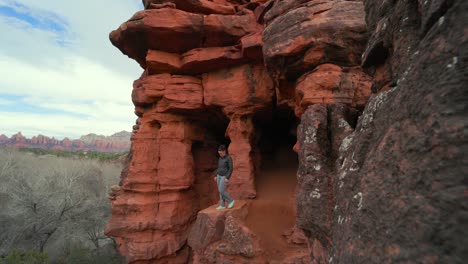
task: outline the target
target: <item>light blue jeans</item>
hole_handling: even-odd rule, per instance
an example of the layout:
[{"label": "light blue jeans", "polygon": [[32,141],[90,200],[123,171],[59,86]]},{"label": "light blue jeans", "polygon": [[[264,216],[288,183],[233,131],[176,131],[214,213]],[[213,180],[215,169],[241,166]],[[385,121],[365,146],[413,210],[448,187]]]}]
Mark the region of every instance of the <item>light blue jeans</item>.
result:
[{"label": "light blue jeans", "polygon": [[220,196],[220,206],[225,206],[225,202],[229,203],[228,204],[232,202],[233,200],[227,192],[226,189],[227,185],[225,181],[225,176],[223,176],[217,175],[217,183],[218,189]]}]

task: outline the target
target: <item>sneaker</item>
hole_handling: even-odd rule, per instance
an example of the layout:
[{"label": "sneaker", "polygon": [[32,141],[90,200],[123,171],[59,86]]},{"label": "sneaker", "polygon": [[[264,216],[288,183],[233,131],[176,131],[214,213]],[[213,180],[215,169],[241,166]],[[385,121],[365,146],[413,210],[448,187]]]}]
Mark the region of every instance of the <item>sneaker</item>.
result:
[{"label": "sneaker", "polygon": [[225,206],[221,206],[221,205],[217,207],[216,210],[221,210],[227,208]]},{"label": "sneaker", "polygon": [[234,204],[235,201],[233,199],[232,202],[229,203],[228,207],[229,209],[233,208]]}]

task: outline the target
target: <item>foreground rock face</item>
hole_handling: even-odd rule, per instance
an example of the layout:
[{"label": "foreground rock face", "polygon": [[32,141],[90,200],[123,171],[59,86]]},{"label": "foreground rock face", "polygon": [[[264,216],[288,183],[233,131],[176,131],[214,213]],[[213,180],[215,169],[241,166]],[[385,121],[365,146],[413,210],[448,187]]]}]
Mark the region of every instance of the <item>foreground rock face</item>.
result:
[{"label": "foreground rock face", "polygon": [[[335,106],[318,104],[308,107],[304,114],[298,131],[299,155],[303,167],[299,168],[300,185],[298,196],[298,224],[307,232],[312,249],[312,260],[318,263],[395,263],[399,262],[446,263],[462,263],[468,254],[462,246],[467,243],[466,232],[466,184],[464,180],[467,160],[466,119],[466,109],[468,96],[466,88],[467,32],[468,28],[460,22],[467,19],[468,4],[464,1],[424,1],[414,2],[364,1],[370,38],[363,56],[363,66],[372,76],[374,94],[368,103],[355,128]],[[340,144],[335,144],[338,135]]]},{"label": "foreground rock face", "polygon": [[[110,34],[111,42],[144,68],[143,75],[135,81],[132,96],[138,118],[133,130],[131,153],[118,190],[112,197],[112,217],[107,227],[107,235],[115,236],[128,263],[295,263],[350,263],[437,262],[458,263],[467,256],[462,247],[467,241],[462,228],[466,218],[466,191],[462,176],[467,163],[466,123],[462,117],[468,97],[462,86],[466,83],[466,29],[460,21],[466,20],[467,4],[461,1],[420,1],[416,3],[383,1],[279,0],[264,1],[232,0],[144,0],[145,8]],[[228,144],[235,168],[228,189],[235,199],[251,199],[257,196],[256,181],[262,165],[262,141],[276,116],[287,116],[297,127],[295,150],[299,158],[296,195],[296,226],[287,233],[288,244],[297,244],[299,253],[308,248],[310,259],[298,254],[286,259],[271,259],[263,252],[257,236],[244,222],[250,202],[240,203],[234,211],[218,212],[211,207],[218,199],[213,177],[217,162],[216,150],[219,143]],[[283,144],[273,140],[266,145]]]},{"label": "foreground rock face", "polygon": [[60,140],[41,135],[35,136],[30,139],[23,136],[20,132],[14,135],[9,138],[4,135],[0,135],[0,147],[27,148],[34,148],[69,151],[86,151],[109,152],[127,152],[130,148],[130,138],[131,134],[130,132],[122,131],[109,136],[105,136],[93,134],[90,134],[83,136],[79,139],[71,140],[67,138]]}]

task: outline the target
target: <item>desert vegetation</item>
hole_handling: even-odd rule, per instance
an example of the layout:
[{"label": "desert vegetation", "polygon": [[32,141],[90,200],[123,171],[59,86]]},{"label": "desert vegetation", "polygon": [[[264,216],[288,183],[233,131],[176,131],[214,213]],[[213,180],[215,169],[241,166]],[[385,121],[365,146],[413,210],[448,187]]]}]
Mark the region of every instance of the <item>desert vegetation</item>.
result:
[{"label": "desert vegetation", "polygon": [[110,205],[107,198],[107,193],[111,186],[118,183],[122,165],[118,162],[105,162],[96,155],[91,158],[78,155],[66,157],[49,153],[35,153],[10,149],[0,149],[0,263],[121,263],[121,258],[117,253],[115,241],[111,238],[104,235],[105,224],[110,214]]},{"label": "desert vegetation", "polygon": [[120,152],[116,153],[110,152],[85,151],[76,151],[58,150],[54,150],[39,148],[22,148],[17,150],[19,151],[29,153],[33,153],[39,155],[51,155],[59,157],[71,158],[90,159],[102,161],[115,161],[124,158],[129,152]]}]

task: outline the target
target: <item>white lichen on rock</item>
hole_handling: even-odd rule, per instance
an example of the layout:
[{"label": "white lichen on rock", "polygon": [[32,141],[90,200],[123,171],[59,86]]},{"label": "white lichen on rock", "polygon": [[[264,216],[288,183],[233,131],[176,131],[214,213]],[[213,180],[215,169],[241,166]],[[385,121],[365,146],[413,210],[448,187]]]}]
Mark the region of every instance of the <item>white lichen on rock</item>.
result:
[{"label": "white lichen on rock", "polygon": [[343,181],[339,181],[338,186],[340,190],[343,186],[344,184],[344,182]]},{"label": "white lichen on rock", "polygon": [[354,136],[354,133],[352,133],[344,138],[341,143],[339,150],[340,153],[347,151],[351,144]]},{"label": "white lichen on rock", "polygon": [[338,219],[338,224],[340,224],[341,225],[345,219],[344,217],[342,218],[339,214]]},{"label": "white lichen on rock", "polygon": [[358,192],[357,194],[353,196],[354,199],[358,199],[358,206],[357,204],[358,210],[361,210],[362,209],[363,197],[361,192]]},{"label": "white lichen on rock", "polygon": [[308,155],[306,158],[306,162],[312,162],[318,160],[312,155]]},{"label": "white lichen on rock", "polygon": [[452,60],[452,62],[447,65],[447,68],[451,68],[455,66],[458,62],[458,57],[453,57]]},{"label": "white lichen on rock", "polygon": [[360,130],[361,132],[363,131],[373,122],[374,118],[374,114],[378,108],[379,109],[387,100],[387,98],[389,93],[393,92],[392,90],[388,90],[380,93],[378,95],[371,97],[368,104],[367,104],[365,109],[364,112],[359,119]]},{"label": "white lichen on rock", "polygon": [[351,128],[347,121],[346,121],[342,118],[341,117],[338,121],[338,127],[343,128],[347,128],[351,129]]},{"label": "white lichen on rock", "polygon": [[305,138],[304,143],[310,144],[315,142],[316,138],[316,130],[313,126],[309,126],[306,130],[305,128]]},{"label": "white lichen on rock", "polygon": [[318,199],[320,199],[321,195],[318,188],[315,189],[315,190],[310,193],[310,197]]}]

